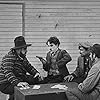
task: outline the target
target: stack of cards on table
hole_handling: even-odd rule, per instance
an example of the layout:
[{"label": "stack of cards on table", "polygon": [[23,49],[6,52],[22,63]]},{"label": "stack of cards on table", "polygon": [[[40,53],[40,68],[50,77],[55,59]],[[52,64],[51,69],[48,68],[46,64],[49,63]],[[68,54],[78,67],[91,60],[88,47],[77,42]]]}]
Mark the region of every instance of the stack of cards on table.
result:
[{"label": "stack of cards on table", "polygon": [[22,90],[31,88],[28,86],[24,86],[26,87],[21,87],[20,89]]},{"label": "stack of cards on table", "polygon": [[32,89],[40,89],[40,85],[34,85]]},{"label": "stack of cards on table", "polygon": [[60,89],[67,90],[68,87],[65,85],[58,84],[51,87],[52,88],[56,88]]}]

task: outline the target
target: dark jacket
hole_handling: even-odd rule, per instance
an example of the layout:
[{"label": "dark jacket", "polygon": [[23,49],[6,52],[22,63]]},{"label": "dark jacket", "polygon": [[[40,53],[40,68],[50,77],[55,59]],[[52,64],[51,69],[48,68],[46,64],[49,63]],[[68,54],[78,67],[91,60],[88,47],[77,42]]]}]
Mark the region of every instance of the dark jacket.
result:
[{"label": "dark jacket", "polygon": [[[76,70],[72,73],[73,76],[77,78],[80,77],[86,77],[92,65],[92,62],[90,57],[89,56],[85,57],[79,56],[78,58]],[[87,61],[86,62],[86,60],[87,60]]]},{"label": "dark jacket", "polygon": [[[57,49],[59,50],[59,52],[57,56],[56,63],[58,67],[58,69],[60,73],[60,75],[64,76],[63,77],[69,74],[68,70],[66,66],[66,64],[72,60],[70,56],[66,50]],[[43,64],[43,69],[49,73],[49,72],[51,65],[51,59],[50,52],[48,52],[46,58],[46,64]]]},{"label": "dark jacket", "polygon": [[32,66],[31,65],[27,59],[26,57],[22,58],[17,55],[16,53],[11,50],[8,54],[3,57],[0,70],[0,84],[11,82],[10,83],[15,86],[20,82],[23,81],[23,77],[24,79],[27,72],[34,76],[36,74],[37,70]]}]

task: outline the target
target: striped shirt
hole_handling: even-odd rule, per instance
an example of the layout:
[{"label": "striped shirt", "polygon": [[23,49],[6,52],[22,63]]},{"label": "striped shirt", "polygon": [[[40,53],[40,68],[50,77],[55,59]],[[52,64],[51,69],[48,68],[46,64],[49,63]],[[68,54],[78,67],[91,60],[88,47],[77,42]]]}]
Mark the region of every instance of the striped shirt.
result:
[{"label": "striped shirt", "polygon": [[20,77],[22,76],[25,76],[27,72],[34,76],[38,71],[30,64],[26,57],[22,58],[17,55],[15,51],[14,50],[14,53],[12,49],[9,53],[8,51],[8,55],[7,53],[3,58],[1,63],[0,74],[0,84],[11,82],[10,83],[15,86],[20,82],[24,80]]}]

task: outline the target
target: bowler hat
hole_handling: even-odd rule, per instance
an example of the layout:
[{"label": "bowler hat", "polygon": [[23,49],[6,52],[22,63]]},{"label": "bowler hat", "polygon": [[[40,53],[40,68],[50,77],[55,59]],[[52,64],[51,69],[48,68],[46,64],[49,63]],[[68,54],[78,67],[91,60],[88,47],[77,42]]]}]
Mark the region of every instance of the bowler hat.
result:
[{"label": "bowler hat", "polygon": [[95,44],[91,47],[90,51],[91,49],[91,52],[95,53],[98,58],[100,58],[100,44]]},{"label": "bowler hat", "polygon": [[26,44],[25,39],[23,36],[20,36],[16,37],[14,41],[15,45],[16,46],[11,49],[17,49],[27,47],[32,45],[30,44]]}]

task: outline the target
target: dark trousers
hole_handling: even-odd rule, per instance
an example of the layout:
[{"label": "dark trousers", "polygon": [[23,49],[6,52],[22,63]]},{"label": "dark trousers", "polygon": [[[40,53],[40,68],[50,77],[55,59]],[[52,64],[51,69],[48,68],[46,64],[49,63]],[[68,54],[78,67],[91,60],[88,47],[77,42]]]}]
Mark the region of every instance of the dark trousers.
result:
[{"label": "dark trousers", "polygon": [[52,76],[49,76],[45,77],[43,81],[42,80],[41,84],[54,83],[58,83],[63,82],[63,78],[64,80],[63,76],[59,75],[55,76],[50,75]]},{"label": "dark trousers", "polygon": [[78,87],[74,87],[76,88],[71,88],[66,91],[65,91],[67,98],[67,100],[100,100],[100,94],[97,89],[94,89],[93,91],[86,93],[85,93],[78,89]]},{"label": "dark trousers", "polygon": [[[10,96],[9,100],[14,100],[14,86],[9,82],[7,83],[0,84],[0,91],[5,94],[9,94]],[[36,78],[34,79],[32,75],[25,75],[25,77],[21,77],[23,80],[23,82],[26,82],[31,85],[38,84],[39,84],[38,78]]]},{"label": "dark trousers", "polygon": [[79,78],[75,78],[74,77],[73,82],[79,83],[78,84],[83,82],[84,81],[86,77],[77,77]]}]

